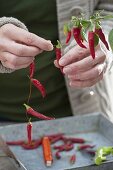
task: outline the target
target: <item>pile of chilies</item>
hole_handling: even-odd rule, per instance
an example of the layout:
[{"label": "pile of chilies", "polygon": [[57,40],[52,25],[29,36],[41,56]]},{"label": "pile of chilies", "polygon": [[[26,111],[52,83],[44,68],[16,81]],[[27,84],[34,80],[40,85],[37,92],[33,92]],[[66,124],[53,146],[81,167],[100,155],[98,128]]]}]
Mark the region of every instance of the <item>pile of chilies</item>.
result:
[{"label": "pile of chilies", "polygon": [[[77,151],[81,151],[92,156],[95,156],[95,150],[93,148],[96,146],[94,145],[90,145],[85,139],[81,138],[70,137],[66,137],[63,133],[58,133],[56,134],[46,135],[46,138],[48,138],[50,142],[50,144],[54,150],[55,151],[54,154],[55,158],[59,160],[60,158],[61,160],[61,152],[68,152],[72,150],[77,146],[76,150],[73,154],[70,155],[69,160],[70,164],[74,164],[76,161],[76,152]],[[21,140],[15,141],[7,141],[5,142],[9,145],[20,146],[24,149],[30,150],[38,148],[41,146],[43,147],[43,137],[36,139],[34,139],[32,140],[30,145],[29,146],[28,141]],[[49,148],[46,148],[46,153],[48,149]],[[60,144],[56,144],[57,142],[59,143],[60,141]],[[52,154],[48,152],[47,154]]]},{"label": "pile of chilies", "polygon": [[[109,16],[101,16],[99,12],[98,12],[91,16],[89,20],[84,18],[82,16],[78,18],[79,17],[72,16],[72,17],[71,21],[65,24],[64,27],[63,31],[66,37],[65,44],[68,45],[71,39],[74,38],[77,44],[78,45],[82,48],[87,48],[85,44],[84,45],[85,40],[87,45],[88,43],[88,47],[90,51],[90,53],[93,59],[95,59],[95,48],[99,43],[99,39],[104,44],[107,49],[108,50],[109,50],[109,46],[103,31],[101,27],[101,20],[109,18],[113,18],[113,16],[107,15]],[[56,58],[59,64],[59,60],[62,56],[62,46],[60,42],[58,41],[56,42],[58,42],[56,46]],[[59,65],[61,72],[63,72],[62,70],[63,68]]]}]

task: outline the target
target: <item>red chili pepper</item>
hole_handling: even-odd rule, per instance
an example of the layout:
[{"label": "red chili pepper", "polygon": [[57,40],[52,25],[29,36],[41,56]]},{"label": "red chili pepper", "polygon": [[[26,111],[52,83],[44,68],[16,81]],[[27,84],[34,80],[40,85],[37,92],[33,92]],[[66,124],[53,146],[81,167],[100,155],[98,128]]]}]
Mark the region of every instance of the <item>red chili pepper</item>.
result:
[{"label": "red chili pepper", "polygon": [[33,61],[30,65],[29,67],[30,71],[30,78],[33,78],[35,69],[35,62]]},{"label": "red chili pepper", "polygon": [[96,152],[97,151],[91,150],[85,150],[87,153],[93,156],[95,156]]},{"label": "red chili pepper", "polygon": [[74,145],[72,144],[69,145],[69,144],[66,145],[65,143],[64,145],[58,146],[56,146],[58,150],[55,154],[55,155],[57,159],[61,159],[61,157],[60,152],[65,151],[69,151],[73,149],[74,147]]},{"label": "red chili pepper", "polygon": [[34,110],[29,106],[25,104],[24,105],[26,108],[27,113],[40,119],[48,120],[52,120],[56,118],[48,117]]},{"label": "red chili pepper", "polygon": [[46,96],[46,92],[44,86],[36,79],[31,78],[31,82],[33,83],[36,88],[38,88],[38,89],[41,93],[44,98]]},{"label": "red chili pepper", "polygon": [[66,44],[68,44],[71,38],[72,33],[70,29],[67,34],[66,40]]},{"label": "red chili pepper", "polygon": [[73,34],[74,38],[79,46],[83,48],[87,48],[86,47],[82,42],[83,40],[81,34],[81,27],[73,27]]},{"label": "red chili pepper", "polygon": [[63,71],[63,66],[62,68],[59,64],[59,61],[62,56],[61,48],[62,48],[61,44],[57,39],[58,45],[57,43],[55,51],[56,53],[56,59],[59,67],[62,73],[64,74]]},{"label": "red chili pepper", "polygon": [[6,141],[6,144],[11,145],[18,145],[16,146],[21,145],[26,141],[20,140],[16,141]]},{"label": "red chili pepper", "polygon": [[27,134],[28,140],[28,144],[30,144],[32,140],[32,123],[30,122],[28,122],[27,127]]},{"label": "red chili pepper", "polygon": [[23,143],[21,146],[25,149],[30,150],[38,148],[42,143],[42,139],[37,139],[39,140],[32,140],[30,144],[28,143]]},{"label": "red chili pepper", "polygon": [[104,44],[109,51],[109,46],[107,42],[104,34],[101,28],[97,28],[96,27],[95,32],[99,37]]},{"label": "red chili pepper", "polygon": [[95,46],[94,39],[95,33],[93,31],[89,31],[88,34],[88,41],[89,45],[90,53],[93,59],[95,59]]},{"label": "red chili pepper", "polygon": [[74,147],[75,146],[71,143],[72,144],[68,144],[64,146],[65,151],[69,151],[73,149]]},{"label": "red chili pepper", "polygon": [[76,155],[74,153],[70,158],[70,163],[73,164],[76,162]]},{"label": "red chili pepper", "polygon": [[56,149],[60,149],[65,145],[63,144],[64,145],[60,145],[56,146],[58,145],[53,146],[53,149],[58,150]]},{"label": "red chili pepper", "polygon": [[68,138],[64,137],[64,139],[62,140],[66,141],[64,142],[69,141],[73,143],[85,143],[87,141],[81,138],[70,138],[72,137]]},{"label": "red chili pepper", "polygon": [[55,134],[45,135],[51,139],[56,137],[59,136],[63,136],[65,134],[63,133],[57,133]]},{"label": "red chili pepper", "polygon": [[62,140],[63,136],[61,135],[63,134],[59,135],[55,137],[50,139],[52,144],[58,142],[56,141]]},{"label": "red chili pepper", "polygon": [[76,148],[79,150],[84,150],[88,148],[94,148],[96,146],[94,145],[81,145]]},{"label": "red chili pepper", "polygon": [[75,146],[71,143],[69,144],[65,144],[57,146],[55,146],[52,148],[60,150],[61,151],[69,151],[73,149],[74,147]]},{"label": "red chili pepper", "polygon": [[63,30],[64,34],[66,37],[66,44],[68,44],[71,38],[72,33],[71,30],[70,26],[68,24],[64,24]]},{"label": "red chili pepper", "polygon": [[60,151],[58,150],[55,154],[56,159],[61,159]]}]

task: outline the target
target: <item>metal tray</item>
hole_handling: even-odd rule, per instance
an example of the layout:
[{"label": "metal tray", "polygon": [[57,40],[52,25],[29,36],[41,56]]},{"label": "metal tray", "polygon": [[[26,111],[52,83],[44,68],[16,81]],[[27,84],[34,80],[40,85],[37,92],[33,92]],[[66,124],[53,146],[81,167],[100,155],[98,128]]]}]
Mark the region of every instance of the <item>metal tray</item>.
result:
[{"label": "metal tray", "polygon": [[[103,114],[97,113],[92,113],[94,114],[89,114],[81,116],[76,116],[47,121],[41,121],[33,122],[33,137],[36,138],[41,137],[39,136],[55,133],[62,132],[66,134],[66,136],[77,137],[82,137],[87,140],[92,141],[92,144],[95,144],[97,148],[100,146],[112,146],[113,144],[113,124],[102,115]],[[15,155],[24,165],[28,170],[81,170],[113,170],[113,157],[109,158],[112,159],[108,161],[99,166],[94,165],[94,160],[90,159],[88,155],[84,155],[80,152],[76,152],[76,153],[77,159],[75,164],[71,165],[69,163],[69,156],[73,153],[75,153],[75,150],[68,152],[64,153],[63,151],[62,155],[62,159],[60,160],[54,160],[52,167],[46,167],[43,160],[43,156],[42,149],[41,147],[37,149],[33,150],[24,150],[20,147],[14,146],[10,147],[10,148]],[[4,139],[9,141],[12,140],[26,139],[26,123],[22,123],[24,124],[9,125],[1,127],[0,128],[0,134]]]}]

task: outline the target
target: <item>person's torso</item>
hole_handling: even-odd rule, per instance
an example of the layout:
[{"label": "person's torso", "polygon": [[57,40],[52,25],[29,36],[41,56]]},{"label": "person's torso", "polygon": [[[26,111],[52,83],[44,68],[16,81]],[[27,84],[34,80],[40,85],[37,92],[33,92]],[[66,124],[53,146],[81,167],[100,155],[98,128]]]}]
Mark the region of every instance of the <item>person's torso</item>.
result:
[{"label": "person's torso", "polygon": [[[50,116],[54,114],[56,117],[60,117],[67,116],[71,115],[71,111],[68,99],[67,93],[63,76],[58,69],[55,68],[53,62],[55,58],[54,50],[51,52],[43,52],[41,55],[37,56],[35,61],[36,67],[34,78],[38,79],[45,87],[47,92],[47,96],[43,99],[40,93],[36,88],[32,86],[32,92],[31,99],[29,104],[35,109]],[[10,0],[12,1],[4,0],[0,0],[0,17],[4,16],[9,17],[11,16],[16,18],[25,23],[29,30],[29,31],[34,33],[46,39],[51,40],[54,45],[58,37],[57,23],[56,4],[55,0],[49,0],[49,3],[45,0]],[[0,74],[0,119],[5,119],[18,121],[22,121],[26,120],[25,113],[25,109],[22,103],[26,103],[29,93],[29,79],[27,76],[29,73],[29,68],[25,68],[27,69],[22,69],[10,74]]]}]

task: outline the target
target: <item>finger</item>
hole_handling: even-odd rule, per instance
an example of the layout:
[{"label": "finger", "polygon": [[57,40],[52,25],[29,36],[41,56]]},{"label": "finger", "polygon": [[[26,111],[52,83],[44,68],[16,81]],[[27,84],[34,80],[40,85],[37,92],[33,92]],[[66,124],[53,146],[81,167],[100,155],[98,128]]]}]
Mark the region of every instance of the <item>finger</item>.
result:
[{"label": "finger", "polygon": [[4,52],[0,55],[2,55],[2,60],[0,61],[6,61],[10,63],[12,65],[16,66],[30,63],[34,60],[34,57],[29,56],[31,57],[19,57],[13,54],[6,52]]},{"label": "finger", "polygon": [[72,63],[73,62],[80,60],[88,56],[89,54],[89,49],[87,48],[88,49],[84,49],[80,47],[77,45],[70,50],[59,60],[59,64],[62,66],[65,66]]},{"label": "finger", "polygon": [[9,42],[8,41],[6,45],[5,43],[5,49],[4,47],[5,51],[7,51],[15,55],[23,57],[24,56],[32,56],[33,57],[41,53],[43,51],[40,49],[35,47],[29,46],[22,44],[16,43],[13,41]]},{"label": "finger", "polygon": [[1,61],[1,62],[4,67],[16,70],[28,67],[32,62],[28,62],[20,65],[14,65],[8,61]]},{"label": "finger", "polygon": [[4,34],[11,38],[13,40],[17,42],[23,43],[29,46],[34,46],[46,51],[50,51],[53,50],[53,46],[51,42],[52,41],[45,40],[45,39],[38,36],[25,30],[18,27],[14,25],[10,24],[9,24],[4,32]]},{"label": "finger", "polygon": [[89,80],[81,81],[82,80],[78,81],[80,80],[76,81],[75,79],[75,81],[71,81],[70,84],[71,87],[81,88],[90,87],[94,85],[101,80],[102,80],[103,76],[103,73],[101,73],[98,78],[97,78],[93,80]]},{"label": "finger", "polygon": [[66,74],[75,74],[76,72],[85,71],[93,67],[98,63],[99,65],[99,63],[103,63],[105,61],[106,57],[104,53],[100,50],[98,50],[96,54],[95,60],[94,58],[93,60],[91,56],[89,56],[77,62],[75,62],[65,67],[64,66],[63,72]]},{"label": "finger", "polygon": [[59,68],[59,66],[57,60],[54,60],[54,63],[55,67]]},{"label": "finger", "polygon": [[89,71],[75,73],[75,75],[68,75],[68,77],[70,80],[71,81],[80,79],[78,80],[83,80],[96,79],[104,70],[105,72],[106,64],[107,63],[101,63],[103,64],[99,64],[92,68],[93,69],[87,70]]}]

